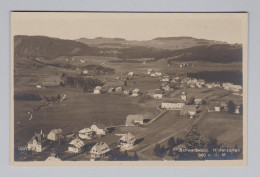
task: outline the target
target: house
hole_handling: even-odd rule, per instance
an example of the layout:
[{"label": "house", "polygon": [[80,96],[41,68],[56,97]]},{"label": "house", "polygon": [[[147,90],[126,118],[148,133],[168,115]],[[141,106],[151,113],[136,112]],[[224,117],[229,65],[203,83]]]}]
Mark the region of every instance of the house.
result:
[{"label": "house", "polygon": [[164,99],[162,103],[161,102],[161,107],[162,109],[175,110],[181,110],[182,108],[185,104],[185,103],[183,100],[179,99]]},{"label": "house", "polygon": [[194,116],[195,114],[196,116],[197,110],[195,106],[196,105],[185,105],[181,108],[180,115],[186,116],[187,115],[191,117],[189,118],[193,118]]},{"label": "house", "polygon": [[147,72],[148,75],[150,75],[152,71],[152,69],[148,69]]},{"label": "house", "polygon": [[68,148],[68,152],[79,153],[82,151],[82,147],[84,146],[84,142],[80,139],[78,138],[76,138],[70,142]]},{"label": "house", "polygon": [[162,86],[162,89],[166,91],[169,91],[170,89],[169,85],[165,85],[167,86]]},{"label": "house", "polygon": [[169,82],[170,81],[169,76],[163,76],[161,80],[161,81],[165,82]]},{"label": "house", "polygon": [[38,84],[37,86],[36,84],[36,88],[42,88],[42,86]]},{"label": "house", "polygon": [[129,149],[133,148],[134,144],[136,140],[134,135],[131,133],[129,132],[125,134],[120,138],[121,139],[117,142],[119,142],[119,147],[124,150],[131,150]]},{"label": "house", "polygon": [[88,70],[83,70],[82,74],[83,72],[83,75],[87,75],[89,73]]},{"label": "house", "polygon": [[202,103],[202,99],[198,98],[195,98],[194,100],[194,104],[197,105],[201,105]]},{"label": "house", "polygon": [[130,72],[129,71],[128,76],[134,76],[134,72]]},{"label": "house", "polygon": [[111,87],[112,88],[109,88],[108,92],[110,92],[110,93],[115,91],[115,88]]},{"label": "house", "polygon": [[101,94],[102,88],[101,86],[96,86],[94,89],[94,94]]},{"label": "house", "polygon": [[237,105],[235,110],[235,114],[240,114],[240,107],[241,106]]},{"label": "house", "polygon": [[117,87],[115,90],[116,92],[121,91],[122,91],[122,88],[121,87]]},{"label": "house", "polygon": [[132,92],[132,96],[139,96],[140,92],[139,93],[139,89],[135,88],[137,89],[134,89]]},{"label": "house", "polygon": [[131,91],[129,90],[124,90],[124,94],[126,95],[130,95],[131,93]]},{"label": "house", "polygon": [[45,149],[44,146],[44,145],[46,141],[45,136],[42,132],[42,130],[39,134],[35,133],[35,135],[28,141],[27,146],[28,150],[37,152],[41,152]]},{"label": "house", "polygon": [[154,72],[155,76],[161,76],[163,74],[160,72],[155,72],[155,74]]},{"label": "house", "polygon": [[101,158],[106,156],[106,155],[110,150],[109,146],[105,143],[104,142],[100,142],[98,143],[97,143],[92,147],[90,151],[91,155],[91,158]]},{"label": "house", "polygon": [[208,88],[213,88],[213,85],[210,83],[208,83],[204,85]]},{"label": "house", "polygon": [[[94,131],[96,135],[103,136],[106,134],[105,130],[105,126],[102,125],[98,125],[98,126],[95,124],[93,124],[90,128],[93,133]],[[99,126],[99,128],[97,127]]]},{"label": "house", "polygon": [[52,129],[48,135],[47,134],[47,139],[53,141],[57,141],[61,139],[63,139],[63,137],[62,130],[60,129]]},{"label": "house", "polygon": [[159,89],[155,90],[154,94],[152,94],[152,97],[156,99],[162,99],[163,95],[163,92]]},{"label": "house", "polygon": [[134,115],[128,115],[126,118],[126,124],[125,122],[126,126],[134,126],[136,124],[143,124],[144,116],[141,114],[138,114]]},{"label": "house", "polygon": [[155,73],[151,73],[151,76],[154,77],[156,76]]},{"label": "house", "polygon": [[92,133],[93,133],[91,129],[89,128],[85,128],[79,131],[79,137],[82,139],[91,139]]}]

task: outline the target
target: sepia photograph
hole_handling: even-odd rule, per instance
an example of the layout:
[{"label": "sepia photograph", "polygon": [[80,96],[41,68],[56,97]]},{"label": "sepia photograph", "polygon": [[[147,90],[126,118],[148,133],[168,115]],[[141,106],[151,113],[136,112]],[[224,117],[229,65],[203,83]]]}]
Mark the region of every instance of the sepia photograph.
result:
[{"label": "sepia photograph", "polygon": [[11,71],[10,164],[14,166],[245,166],[247,162],[247,109],[248,13],[170,13],[88,12],[11,12]]}]

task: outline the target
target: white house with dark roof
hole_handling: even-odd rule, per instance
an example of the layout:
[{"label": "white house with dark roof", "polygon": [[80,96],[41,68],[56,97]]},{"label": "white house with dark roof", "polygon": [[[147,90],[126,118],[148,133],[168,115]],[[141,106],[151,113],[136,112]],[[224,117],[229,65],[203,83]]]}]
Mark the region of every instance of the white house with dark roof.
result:
[{"label": "white house with dark roof", "polygon": [[82,151],[82,147],[84,146],[84,143],[81,139],[77,138],[75,139],[73,139],[69,144],[68,148],[68,152],[79,153]]},{"label": "white house with dark roof", "polygon": [[100,86],[96,86],[94,89],[94,94],[101,94],[102,90],[102,87]]},{"label": "white house with dark roof", "polygon": [[160,89],[156,89],[154,93],[153,95],[152,93],[152,97],[156,99],[162,99],[163,95],[163,93]]},{"label": "white house with dark roof", "polygon": [[91,158],[101,158],[106,156],[106,155],[110,150],[109,146],[105,143],[103,142],[99,142],[97,143],[92,147],[90,151],[91,154]]},{"label": "white house with dark roof", "polygon": [[81,130],[80,130],[78,135],[80,135],[78,136],[82,139],[91,139],[91,138],[93,131],[89,128],[85,128]]},{"label": "white house with dark roof", "polygon": [[132,149],[136,140],[135,136],[131,133],[129,132],[125,134],[120,138],[120,140],[118,141],[120,149],[123,150],[128,150]]},{"label": "white house with dark roof", "polygon": [[61,129],[52,129],[48,135],[47,134],[47,139],[53,141],[57,141],[63,138],[63,134]]}]

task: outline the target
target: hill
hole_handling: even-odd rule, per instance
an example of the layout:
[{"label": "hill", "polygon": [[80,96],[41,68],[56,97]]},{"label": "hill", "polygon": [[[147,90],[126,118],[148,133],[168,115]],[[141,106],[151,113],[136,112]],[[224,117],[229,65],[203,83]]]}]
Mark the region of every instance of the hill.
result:
[{"label": "hill", "polygon": [[140,46],[145,47],[150,47],[160,49],[176,50],[188,48],[197,46],[206,45],[223,44],[227,44],[227,43],[219,41],[210,40],[202,39],[198,39],[191,37],[161,37],[155,38],[151,40],[140,41],[132,40],[127,40],[120,38],[107,38],[100,37],[93,39],[81,38],[76,40],[76,41],[81,42],[88,45],[97,47],[102,48],[106,48],[104,47],[111,48],[123,48]]},{"label": "hill", "polygon": [[86,55],[96,55],[98,54],[98,50],[96,48],[90,47],[87,45],[76,41],[70,40],[65,40],[56,38],[52,38],[44,36],[30,36],[18,35],[14,37],[14,56],[17,57],[42,57],[48,59],[52,59],[61,56],[65,56]]},{"label": "hill", "polygon": [[160,59],[167,58],[169,63],[176,61],[204,61],[224,63],[237,62],[241,62],[242,60],[242,46],[240,45],[218,44],[214,44],[216,45],[202,45],[184,49],[174,50],[161,49],[161,50],[155,48],[141,47],[132,47],[124,49],[120,49],[119,52],[118,57],[122,59],[128,59],[149,58],[153,58],[156,60]]}]

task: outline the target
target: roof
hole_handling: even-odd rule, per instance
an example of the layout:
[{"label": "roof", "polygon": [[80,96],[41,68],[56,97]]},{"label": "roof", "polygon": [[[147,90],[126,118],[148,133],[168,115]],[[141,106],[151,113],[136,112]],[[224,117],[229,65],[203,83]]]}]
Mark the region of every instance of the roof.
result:
[{"label": "roof", "polygon": [[84,146],[84,143],[81,139],[77,138],[73,140],[69,143],[69,144],[74,146],[78,148],[80,148]]},{"label": "roof", "polygon": [[100,86],[96,86],[95,89],[101,90],[103,88]]},{"label": "roof", "polygon": [[154,94],[162,94],[163,93],[162,90],[158,89],[156,90],[155,90]]},{"label": "roof", "polygon": [[49,132],[51,132],[55,134],[61,134],[62,132],[62,130],[60,129],[53,129]]},{"label": "roof", "polygon": [[186,115],[190,112],[196,112],[197,110],[195,106],[193,105],[184,105],[181,110],[180,114],[182,115]]},{"label": "roof", "polygon": [[120,138],[119,142],[120,141],[130,143],[134,143],[136,139],[135,138],[133,134],[129,132],[125,134]]},{"label": "roof", "polygon": [[98,142],[100,143],[96,143],[91,149],[91,152],[94,148],[97,152],[95,153],[99,154],[103,154],[110,151],[109,147],[106,143],[102,142]]},{"label": "roof", "polygon": [[219,102],[212,102],[208,105],[215,107],[221,107],[221,103]]},{"label": "roof", "polygon": [[91,129],[89,128],[85,128],[81,130],[80,129],[79,133],[86,133],[91,132]]}]

